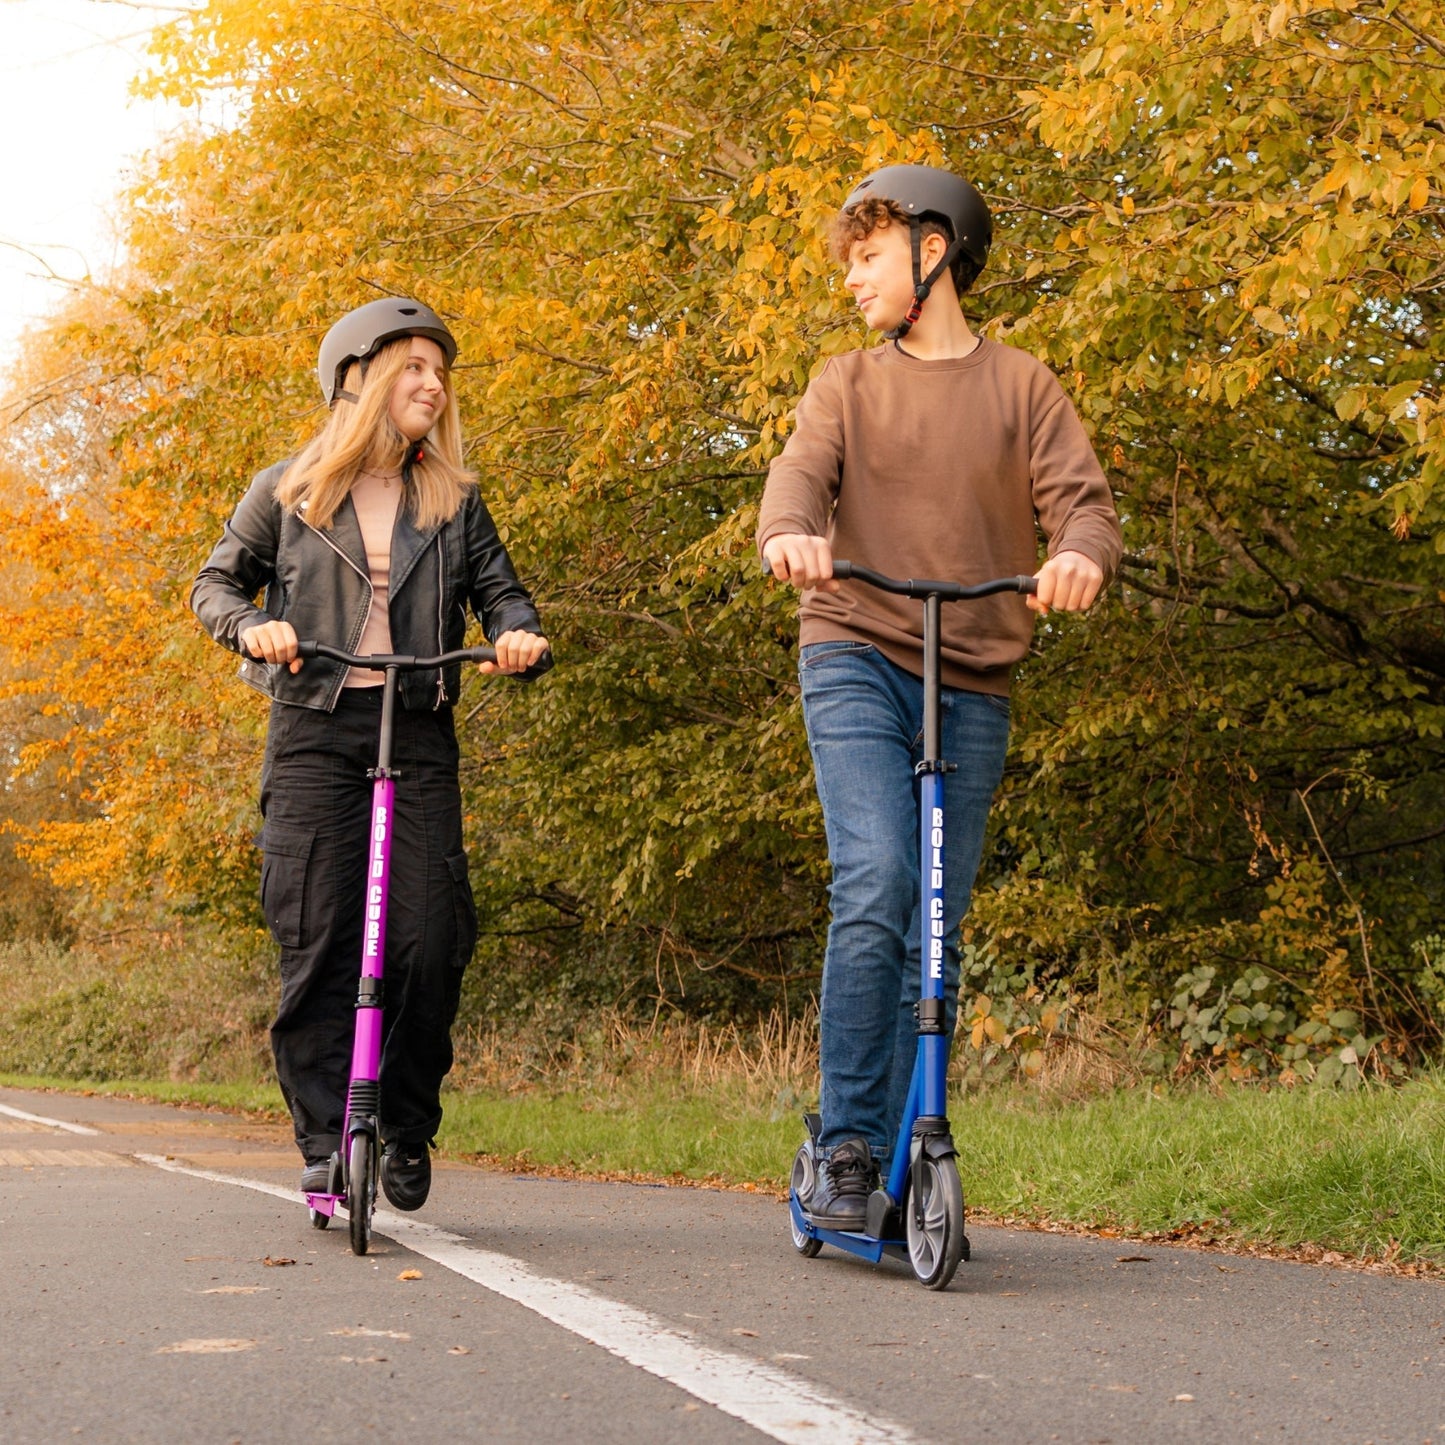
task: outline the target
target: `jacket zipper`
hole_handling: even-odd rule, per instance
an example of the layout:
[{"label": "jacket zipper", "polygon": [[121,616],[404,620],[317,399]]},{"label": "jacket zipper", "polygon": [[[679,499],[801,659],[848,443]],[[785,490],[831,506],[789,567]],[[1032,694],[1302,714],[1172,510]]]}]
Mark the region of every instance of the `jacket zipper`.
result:
[{"label": "jacket zipper", "polygon": [[[345,650],[354,653],[365,627],[366,618],[374,601],[374,589],[369,574],[361,569],[352,558],[320,529],[313,526],[303,518],[297,518],[362,578],[368,589],[368,609],[361,619],[360,629],[356,629]],[[327,710],[331,711],[345,684],[346,671],[342,670],[328,697]]]},{"label": "jacket zipper", "polygon": [[[445,651],[444,642],[445,610],[445,555],[442,543],[442,535],[439,531],[435,539],[438,552],[438,640],[437,649],[438,655]],[[444,678],[444,669],[438,668],[437,696],[433,711],[437,710],[448,701]]]}]

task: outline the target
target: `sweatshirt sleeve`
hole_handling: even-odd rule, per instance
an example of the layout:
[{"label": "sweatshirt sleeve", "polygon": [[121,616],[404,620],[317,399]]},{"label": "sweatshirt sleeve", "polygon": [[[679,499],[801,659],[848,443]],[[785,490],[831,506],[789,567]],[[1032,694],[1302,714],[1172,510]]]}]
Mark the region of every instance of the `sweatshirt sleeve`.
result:
[{"label": "sweatshirt sleeve", "polygon": [[1044,385],[1036,389],[1030,445],[1030,462],[1034,508],[1051,557],[1063,551],[1077,551],[1101,566],[1107,583],[1113,577],[1122,555],[1122,537],[1112,493],[1084,427],[1057,379],[1041,367]]},{"label": "sweatshirt sleeve", "polygon": [[256,596],[274,580],[280,525],[280,508],[275,499],[275,483],[282,468],[271,468],[257,476],[225,526],[223,534],[195,579],[189,598],[190,606],[210,635],[227,649],[241,653],[240,632],[272,619],[255,603]]},{"label": "sweatshirt sleeve", "polygon": [[840,486],[844,454],[844,428],[841,390],[837,371],[832,358],[810,383],[796,408],[794,427],[781,453],[772,459],[760,507],[756,537],[759,553],[771,536],[793,533],[822,537],[826,532]]}]

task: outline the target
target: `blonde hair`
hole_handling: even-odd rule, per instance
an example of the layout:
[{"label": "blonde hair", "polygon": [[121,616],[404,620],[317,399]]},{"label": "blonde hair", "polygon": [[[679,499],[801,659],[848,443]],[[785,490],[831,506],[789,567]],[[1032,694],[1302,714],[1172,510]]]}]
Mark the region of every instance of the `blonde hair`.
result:
[{"label": "blonde hair", "polygon": [[[322,530],[328,528],[361,472],[400,469],[412,445],[395,425],[389,413],[392,390],[410,358],[412,337],[401,337],[384,345],[368,363],[363,377],[360,362],[350,364],[343,385],[358,396],[356,402],[338,401],[321,430],[290,464],[277,487],[276,498],[285,510],[296,515],[304,508],[308,524]],[[459,410],[449,371],[446,375],[445,404],[424,443],[422,458],[412,464],[404,499],[414,525],[421,531],[452,519],[475,482],[462,460]]]}]

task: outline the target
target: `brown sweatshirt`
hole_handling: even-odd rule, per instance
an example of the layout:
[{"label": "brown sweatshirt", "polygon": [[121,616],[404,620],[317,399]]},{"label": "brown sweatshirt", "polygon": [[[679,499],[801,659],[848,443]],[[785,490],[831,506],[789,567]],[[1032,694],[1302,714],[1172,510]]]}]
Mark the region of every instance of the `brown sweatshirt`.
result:
[{"label": "brown sweatshirt", "polygon": [[[964,358],[924,362],[892,343],[832,358],[811,382],[797,408],[794,431],[770,467],[756,531],[759,549],[777,533],[828,536],[834,555],[891,575],[969,583],[1037,571],[1040,529],[1052,555],[1067,549],[1085,554],[1111,578],[1121,555],[1121,535],[1110,489],[1074,409],[1050,370],[1022,350],[984,339]],[[941,667],[944,685],[995,694],[1008,693],[1011,671],[1028,647],[1034,615],[1016,593],[947,604],[942,609]],[[923,603],[849,581],[835,594],[811,588],[800,599],[800,644],[844,640],[869,642],[896,664],[921,676]]]}]

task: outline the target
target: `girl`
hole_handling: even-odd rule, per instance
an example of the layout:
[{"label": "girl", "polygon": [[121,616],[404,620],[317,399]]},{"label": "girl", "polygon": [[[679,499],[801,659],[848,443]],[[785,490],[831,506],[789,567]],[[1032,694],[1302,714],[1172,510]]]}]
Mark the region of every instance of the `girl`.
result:
[{"label": "girl", "polygon": [[[281,1000],[271,1033],[278,1076],[304,1160],[302,1192],[325,1192],[331,1153],[340,1149],[361,948],[370,787],[380,721],[381,674],[297,657],[298,638],[315,639],[355,654],[435,655],[462,646],[469,603],[498,654],[482,671],[535,676],[551,664],[546,637],[462,458],[458,409],[450,373],[457,345],[441,318],[418,302],[388,298],[363,305],[336,322],[322,342],[317,369],[330,418],[300,455],[262,471],[244,496],[192,588],[190,604],[214,640],[242,655],[241,677],[271,699],[261,790],[262,905],[280,950]],[[394,758],[402,782],[397,790],[386,957],[386,1029],[381,1068],[382,1187],[395,1208],[414,1211],[424,1203],[431,1185],[429,1145],[441,1122],[440,1083],[452,1064],[451,1029],[477,930],[464,848],[454,715],[461,674],[458,668],[401,674]]]}]

